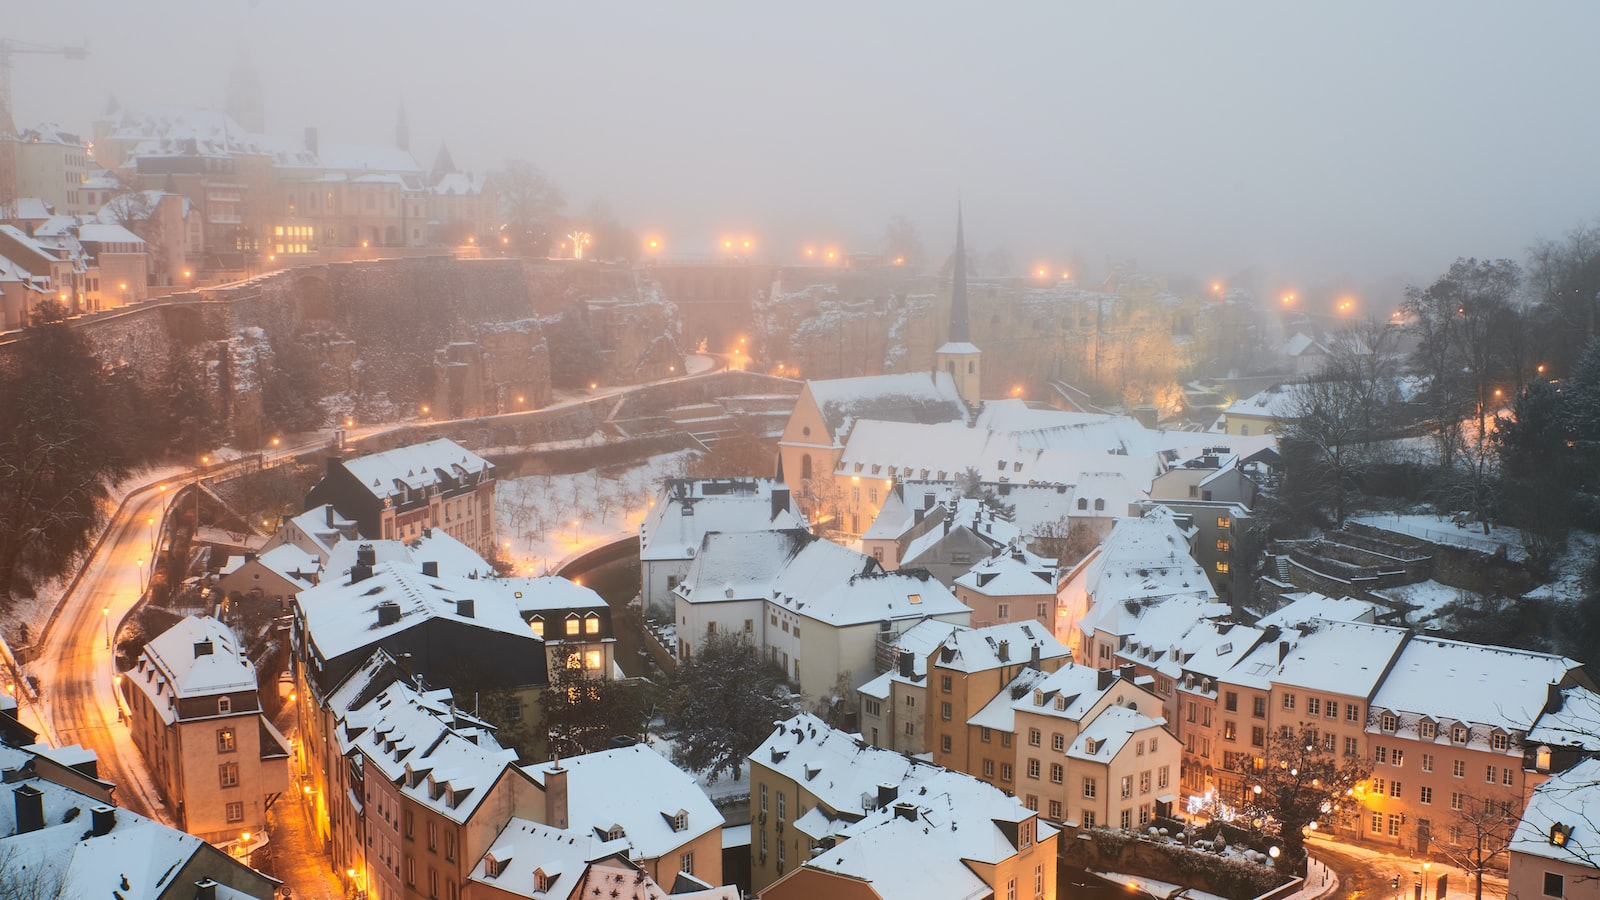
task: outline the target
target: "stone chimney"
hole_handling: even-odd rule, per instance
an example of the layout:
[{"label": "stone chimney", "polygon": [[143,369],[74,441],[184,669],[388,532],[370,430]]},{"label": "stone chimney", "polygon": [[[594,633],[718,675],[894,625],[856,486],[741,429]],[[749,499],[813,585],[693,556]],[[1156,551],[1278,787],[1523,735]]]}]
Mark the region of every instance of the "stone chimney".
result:
[{"label": "stone chimney", "polygon": [[116,811],[114,807],[107,805],[97,805],[91,809],[91,832],[93,836],[104,836],[112,830],[116,822]]},{"label": "stone chimney", "polygon": [[775,519],[790,506],[790,493],[787,487],[773,486],[770,497],[770,519]]},{"label": "stone chimney", "polygon": [[378,622],[379,626],[391,625],[397,623],[400,618],[400,609],[398,604],[391,601],[386,601],[379,604],[377,608]]},{"label": "stone chimney", "polygon": [[438,561],[424,561],[421,565],[422,575],[426,577],[438,577]]},{"label": "stone chimney", "polygon": [[195,900],[216,900],[217,892],[216,893],[217,882],[209,878],[203,878],[195,883]]},{"label": "stone chimney", "polygon": [[997,645],[997,658],[1002,662],[1006,662],[1010,660],[1009,649],[1009,640],[1000,640]]},{"label": "stone chimney", "polygon": [[912,651],[903,649],[899,651],[898,666],[899,675],[903,678],[909,679],[913,677],[914,673],[914,655]]},{"label": "stone chimney", "polygon": [[567,780],[568,772],[560,766],[559,756],[553,760],[551,767],[545,770],[545,824],[558,829],[567,829],[568,805],[568,785]]},{"label": "stone chimney", "polygon": [[357,546],[356,557],[356,563],[360,565],[371,567],[375,566],[376,561],[375,556],[375,547],[371,544],[362,544]]},{"label": "stone chimney", "polygon": [[879,809],[887,807],[895,801],[898,797],[898,786],[893,784],[881,783],[877,785],[877,805]]},{"label": "stone chimney", "polygon": [[13,790],[15,804],[16,826],[18,834],[28,833],[42,829],[44,825],[44,817],[42,792],[36,787],[30,784],[23,784]]},{"label": "stone chimney", "polygon": [[1107,669],[1098,670],[1097,679],[1097,690],[1103,691],[1109,688],[1117,676],[1114,671]]},{"label": "stone chimney", "polygon": [[462,598],[457,601],[457,614],[464,618],[475,618],[475,602],[473,598]]},{"label": "stone chimney", "polygon": [[1029,667],[1035,670],[1040,670],[1042,665],[1040,645],[1036,643],[1031,646],[1030,654]]}]

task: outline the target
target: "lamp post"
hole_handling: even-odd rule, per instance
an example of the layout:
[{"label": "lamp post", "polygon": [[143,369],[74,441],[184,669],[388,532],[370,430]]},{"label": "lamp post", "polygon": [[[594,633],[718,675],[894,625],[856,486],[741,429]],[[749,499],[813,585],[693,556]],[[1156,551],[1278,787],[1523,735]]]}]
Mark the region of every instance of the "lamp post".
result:
[{"label": "lamp post", "polygon": [[109,607],[103,607],[102,611],[105,635],[105,646],[108,650],[111,646],[110,642],[109,625]]},{"label": "lamp post", "polygon": [[117,721],[120,725],[124,720],[122,708],[122,687],[123,676],[121,673],[114,675],[115,695],[115,701],[117,709]]},{"label": "lamp post", "polygon": [[1428,899],[1428,877],[1431,866],[1431,861],[1425,861],[1422,865],[1422,887],[1424,900]]}]

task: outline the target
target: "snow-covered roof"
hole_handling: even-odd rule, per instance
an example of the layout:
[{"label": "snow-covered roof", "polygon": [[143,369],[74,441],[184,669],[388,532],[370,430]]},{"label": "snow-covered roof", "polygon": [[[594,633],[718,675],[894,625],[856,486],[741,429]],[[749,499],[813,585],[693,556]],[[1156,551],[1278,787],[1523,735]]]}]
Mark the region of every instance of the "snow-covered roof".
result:
[{"label": "snow-covered roof", "polygon": [[774,479],[673,479],[663,486],[647,516],[640,524],[641,560],[690,559],[697,552],[707,532],[725,533],[806,528],[806,523],[793,504],[783,483]]},{"label": "snow-covered roof", "polygon": [[967,725],[1010,733],[1015,733],[1015,702],[1032,691],[1048,675],[1041,670],[1025,667],[1019,671],[1009,684],[968,719]]},{"label": "snow-covered roof", "polygon": [[985,482],[1077,484],[1085,473],[1118,473],[1135,485],[1146,485],[1162,469],[1157,454],[1165,442],[1154,439],[1136,442],[1149,445],[1139,453],[1127,453],[1126,435],[1115,427],[1089,433],[1076,428],[1047,432],[1013,433],[966,427],[959,422],[931,424],[865,419],[856,422],[845,437],[835,474],[865,478],[954,480],[972,467]]},{"label": "snow-covered roof", "polygon": [[46,220],[54,216],[53,207],[41,198],[33,197],[23,197],[14,201],[12,218],[25,221]]},{"label": "snow-covered roof", "polygon": [[877,806],[879,785],[896,786],[903,796],[911,784],[924,780],[944,770],[893,751],[872,746],[859,737],[833,729],[811,713],[802,713],[777,725],[775,732],[750,756],[752,765],[758,764],[791,779],[844,819],[855,822]]},{"label": "snow-covered roof", "polygon": [[759,599],[783,596],[804,601],[819,597],[855,576],[880,570],[873,558],[797,529],[793,530],[708,534],[684,580],[675,591],[688,602],[716,602],[724,600]]},{"label": "snow-covered roof", "polygon": [[1181,672],[1185,655],[1192,653],[1187,646],[1192,642],[1206,644],[1219,628],[1203,626],[1213,625],[1231,611],[1225,603],[1202,603],[1196,598],[1180,597],[1150,604],[1142,609],[1137,618],[1137,626],[1117,653],[1120,660],[1156,669],[1174,677]]},{"label": "snow-covered roof", "polygon": [[[425,576],[411,563],[379,562],[371,576],[353,584],[347,580],[326,578],[317,586],[301,592],[298,599],[308,641],[326,661],[377,643],[434,617],[538,641],[503,592],[485,589],[486,581],[445,574]],[[380,624],[380,605],[391,602],[398,607],[393,623]],[[471,614],[462,616],[462,600],[475,600]]]},{"label": "snow-covered roof", "polygon": [[1526,739],[1529,744],[1557,747],[1577,747],[1590,752],[1600,752],[1600,695],[1584,687],[1569,685],[1548,699],[1545,710],[1528,732]]},{"label": "snow-covered roof", "polygon": [[[962,900],[991,895],[990,887],[976,874],[975,866],[989,869],[1015,857],[1023,849],[1012,835],[1018,823],[1034,820],[1038,830],[1036,841],[1047,840],[1057,832],[1014,797],[964,773],[943,771],[927,779],[913,792],[902,791],[894,805],[877,811],[839,831],[844,840],[805,861],[805,866],[869,883],[874,893],[886,900]],[[1002,825],[1013,825],[1011,835]]]},{"label": "snow-covered roof", "polygon": [[[1600,832],[1597,828],[1596,810],[1600,810],[1600,759],[1587,759],[1566,771],[1555,774],[1533,790],[1510,844],[1511,853],[1564,862],[1595,869],[1600,858]],[[1552,842],[1552,828],[1558,824],[1570,829],[1563,844],[1559,846]]]},{"label": "snow-covered roof", "polygon": [[1113,690],[1122,679],[1120,673],[1088,666],[1070,663],[1034,682],[1028,690],[1020,694],[1013,688],[1008,696],[1013,709],[1074,721],[1081,721],[1106,693]]},{"label": "snow-covered roof", "polygon": [[1070,656],[1070,650],[1052,635],[1047,627],[1037,622],[1000,623],[979,628],[956,628],[939,645],[938,668],[971,674],[1026,662],[1031,659],[1034,649],[1038,649],[1041,660],[1056,659]]},{"label": "snow-covered roof", "polygon": [[[567,816],[570,830],[603,836],[608,830],[620,826],[633,859],[655,859],[707,833],[721,830],[725,820],[694,778],[647,745],[637,745],[564,758],[556,762],[524,767],[524,771],[538,784],[545,785],[551,770],[558,765],[567,771]],[[687,813],[685,830],[674,830],[674,818],[680,813]]]},{"label": "snow-covered roof", "polygon": [[[926,532],[909,542],[901,558],[901,565],[916,566],[919,560],[946,539],[953,530],[963,529],[987,542],[991,548],[1000,548],[1015,543],[1021,536],[1017,526],[1000,517],[977,498],[957,498],[936,508],[940,524],[927,528]],[[944,525],[944,520],[950,523],[948,531]]]},{"label": "snow-covered roof", "polygon": [[[881,699],[888,697],[891,683],[897,681],[904,684],[919,685],[925,681],[927,671],[927,658],[951,633],[965,627],[952,623],[931,619],[925,619],[900,634],[891,645],[893,664],[890,669],[858,689],[863,694]],[[899,660],[901,652],[910,652],[912,661],[912,676],[908,679],[900,673]]]},{"label": "snow-covered roof", "polygon": [[213,618],[189,615],[147,643],[134,670],[128,674],[131,682],[149,695],[153,707],[168,723],[176,718],[176,699],[256,690],[256,672],[230,628]]},{"label": "snow-covered roof", "polygon": [[581,831],[557,828],[512,816],[468,876],[471,880],[515,896],[534,898],[604,897],[608,900],[660,900],[668,892],[626,859],[627,847],[624,841],[607,841]]},{"label": "snow-covered roof", "polygon": [[1240,415],[1267,418],[1281,418],[1290,416],[1295,402],[1296,392],[1292,385],[1274,385],[1252,396],[1235,401],[1226,408],[1224,415]]},{"label": "snow-covered roof", "polygon": [[849,422],[856,420],[882,420],[925,423],[966,422],[966,407],[950,375],[945,372],[881,375],[811,381],[806,386],[821,413],[830,433],[837,438]]},{"label": "snow-covered roof", "polygon": [[797,614],[833,626],[847,626],[879,621],[970,613],[970,608],[958,600],[953,593],[925,570],[904,569],[893,572],[871,571],[850,576],[847,580],[815,593],[803,591],[792,593],[784,587],[770,602]]},{"label": "snow-covered roof", "polygon": [[111,223],[86,222],[78,227],[78,240],[87,243],[122,243],[138,245],[141,252],[145,240],[119,224]]},{"label": "snow-covered roof", "polygon": [[1111,705],[1104,709],[1085,725],[1065,751],[1068,757],[1081,760],[1108,763],[1118,755],[1134,735],[1149,729],[1162,727],[1165,721],[1162,717],[1150,717],[1141,712],[1121,706]]},{"label": "snow-covered roof", "polygon": [[1213,619],[1201,619],[1177,643],[1173,660],[1158,667],[1163,673],[1176,677],[1179,673],[1199,676],[1192,682],[1180,682],[1181,689],[1211,696],[1215,695],[1217,678],[1230,669],[1250,652],[1265,634],[1263,628],[1241,625]]},{"label": "snow-covered roof", "polygon": [[1026,596],[1056,593],[1056,569],[1052,560],[1047,560],[1014,546],[1008,547],[976,564],[967,573],[955,579],[955,584],[985,596]]},{"label": "snow-covered roof", "polygon": [[1314,338],[1302,332],[1297,332],[1286,341],[1283,349],[1286,356],[1293,357],[1298,357],[1306,355],[1327,355],[1328,351],[1326,347]]},{"label": "snow-covered roof", "polygon": [[392,146],[336,143],[323,141],[318,144],[317,157],[324,168],[350,174],[366,172],[388,174],[422,175],[423,169],[409,152]]},{"label": "snow-covered roof", "polygon": [[452,478],[492,474],[493,466],[484,459],[451,440],[441,438],[344,461],[342,466],[377,498],[383,499],[397,492],[399,483],[414,491],[441,483],[440,472],[449,473]]},{"label": "snow-covered roof", "polygon": [[1375,621],[1377,606],[1370,602],[1351,597],[1330,597],[1316,592],[1303,592],[1284,595],[1291,600],[1288,604],[1256,621],[1258,629],[1276,625],[1281,628],[1294,628],[1314,618],[1340,621],[1369,622]]},{"label": "snow-covered roof", "polygon": [[1204,570],[1191,556],[1187,537],[1177,525],[1167,507],[1156,506],[1139,518],[1120,518],[1101,546],[1067,578],[1069,582],[1079,581],[1093,602],[1089,624],[1101,630],[1123,634],[1112,621],[1122,615],[1115,610],[1129,601],[1142,601],[1177,596],[1210,599],[1213,592]]},{"label": "snow-covered roof", "polygon": [[354,538],[359,534],[357,522],[340,515],[330,503],[306,511],[290,519],[290,523],[314,545],[319,559],[326,562],[334,546],[342,540]]},{"label": "snow-covered roof", "polygon": [[1408,632],[1404,629],[1372,624],[1314,619],[1293,631],[1286,631],[1277,642],[1265,641],[1226,676],[1226,681],[1265,690],[1274,684],[1349,696],[1372,697],[1406,640]]},{"label": "snow-covered roof", "polygon": [[[1417,636],[1406,642],[1391,670],[1371,700],[1372,709],[1428,716],[1436,720],[1475,724],[1517,733],[1528,730],[1543,711],[1551,685],[1561,683],[1580,663],[1558,655]],[[1449,690],[1440,690],[1440,684],[1449,684]]]},{"label": "snow-covered roof", "polygon": [[411,540],[344,540],[332,545],[323,569],[327,578],[347,578],[362,547],[372,547],[376,562],[403,562],[419,569],[424,562],[434,562],[440,575],[486,578],[495,575],[493,567],[472,549],[441,529],[431,528]]}]

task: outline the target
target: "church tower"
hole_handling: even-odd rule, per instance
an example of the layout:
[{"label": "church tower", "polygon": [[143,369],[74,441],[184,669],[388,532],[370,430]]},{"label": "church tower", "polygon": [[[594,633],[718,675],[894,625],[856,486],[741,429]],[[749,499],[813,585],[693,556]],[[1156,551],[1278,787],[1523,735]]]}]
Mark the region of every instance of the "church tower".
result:
[{"label": "church tower", "polygon": [[970,340],[965,251],[961,210],[958,205],[958,216],[954,264],[952,278],[952,295],[948,341],[936,351],[936,368],[947,373],[951,376],[962,399],[969,407],[976,408],[980,401],[981,351]]}]

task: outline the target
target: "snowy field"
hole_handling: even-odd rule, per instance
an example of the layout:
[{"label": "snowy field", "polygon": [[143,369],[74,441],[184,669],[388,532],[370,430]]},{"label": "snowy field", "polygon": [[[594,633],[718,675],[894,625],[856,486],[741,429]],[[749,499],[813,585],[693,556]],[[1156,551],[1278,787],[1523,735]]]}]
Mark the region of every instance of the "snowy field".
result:
[{"label": "snowy field", "polygon": [[502,541],[502,555],[516,566],[516,574],[537,575],[551,573],[562,561],[621,536],[635,534],[665,479],[682,475],[695,452],[681,451],[652,458],[633,467],[594,469],[572,474],[531,476],[500,481],[496,488],[496,525]]}]

